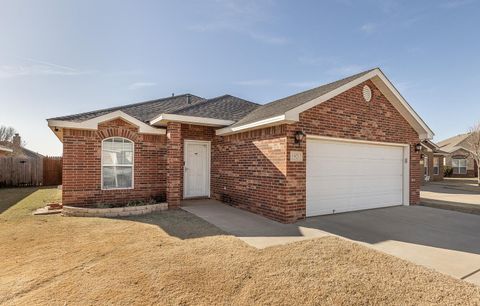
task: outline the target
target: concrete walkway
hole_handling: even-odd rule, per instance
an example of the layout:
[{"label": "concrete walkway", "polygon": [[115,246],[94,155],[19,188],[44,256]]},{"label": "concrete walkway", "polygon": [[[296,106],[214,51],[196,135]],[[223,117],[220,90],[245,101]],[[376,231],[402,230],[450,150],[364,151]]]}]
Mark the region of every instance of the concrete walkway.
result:
[{"label": "concrete walkway", "polygon": [[295,224],[282,224],[243,210],[237,209],[213,200],[184,201],[181,208],[202,218],[223,230],[237,237],[256,248],[261,248],[331,235],[342,237],[381,251],[458,278],[480,285],[480,216],[467,214],[451,211],[418,206],[401,206],[308,218]]},{"label": "concrete walkway", "polygon": [[328,233],[321,230],[308,228],[292,224],[283,224],[249,212],[229,206],[217,201],[207,199],[205,200],[195,200],[183,201],[181,207],[184,210],[196,215],[201,218],[216,226],[224,231],[233,235],[250,245],[259,249],[271,246],[326,236]]}]

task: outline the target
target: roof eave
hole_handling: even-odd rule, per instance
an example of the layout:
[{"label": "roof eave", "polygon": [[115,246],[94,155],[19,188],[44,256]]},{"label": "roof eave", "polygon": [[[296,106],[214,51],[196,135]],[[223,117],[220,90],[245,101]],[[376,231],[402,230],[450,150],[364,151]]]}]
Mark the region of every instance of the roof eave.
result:
[{"label": "roof eave", "polygon": [[10,152],[13,152],[13,150],[5,147],[1,147],[0,145],[0,151],[8,152],[12,153]]},{"label": "roof eave", "polygon": [[221,136],[225,136],[237,133],[244,132],[256,129],[269,127],[277,125],[294,123],[294,122],[298,121],[298,118],[290,118],[285,115],[278,116],[272,117],[251,123],[235,127],[227,127],[222,129],[216,130],[216,135]]},{"label": "roof eave", "polygon": [[153,127],[121,111],[113,111],[113,112],[100,116],[87,120],[80,122],[68,121],[51,119],[47,119],[48,125],[60,140],[63,142],[63,129],[67,128],[71,129],[90,130],[98,130],[98,125],[103,122],[117,119],[121,119],[130,123],[138,127],[138,132],[144,134],[153,134],[162,135],[166,134],[166,130],[162,128]]},{"label": "roof eave", "polygon": [[432,139],[434,135],[433,132],[412,108],[379,68],[377,68],[321,96],[300,105],[280,115],[234,127],[228,127],[217,131],[217,135],[227,135],[241,132],[253,129],[261,128],[274,125],[297,122],[301,113],[311,108],[331,99],[336,96],[366,81],[371,79],[374,83],[401,114],[416,131],[419,135],[420,140]]},{"label": "roof eave", "polygon": [[165,113],[156,117],[150,121],[150,125],[159,127],[160,126],[165,126],[169,122],[176,122],[180,123],[198,125],[216,127],[223,127],[231,125],[235,122],[234,121],[228,120],[211,118],[203,117],[191,116],[171,114],[165,114]]}]

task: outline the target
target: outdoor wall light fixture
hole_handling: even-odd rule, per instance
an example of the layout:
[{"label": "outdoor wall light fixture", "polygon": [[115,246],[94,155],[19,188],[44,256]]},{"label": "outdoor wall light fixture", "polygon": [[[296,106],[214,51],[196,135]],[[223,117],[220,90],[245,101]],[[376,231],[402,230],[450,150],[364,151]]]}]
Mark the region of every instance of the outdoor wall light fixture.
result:
[{"label": "outdoor wall light fixture", "polygon": [[419,143],[417,144],[416,144],[415,148],[415,152],[420,152],[422,147],[423,146]]},{"label": "outdoor wall light fixture", "polygon": [[306,135],[303,131],[297,131],[295,134],[295,143],[298,144],[302,142]]}]

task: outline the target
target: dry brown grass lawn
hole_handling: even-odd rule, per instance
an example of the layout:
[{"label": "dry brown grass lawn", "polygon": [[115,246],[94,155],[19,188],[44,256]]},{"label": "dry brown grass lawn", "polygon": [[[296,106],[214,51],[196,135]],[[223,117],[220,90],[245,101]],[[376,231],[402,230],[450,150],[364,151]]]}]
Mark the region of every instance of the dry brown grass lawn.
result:
[{"label": "dry brown grass lawn", "polygon": [[[350,242],[330,237],[261,250],[254,249],[198,218],[181,210],[164,212],[126,220],[93,218],[70,218],[58,216],[33,217],[29,214],[34,208],[42,205],[43,199],[60,197],[56,189],[41,189],[36,191],[20,193],[17,198],[26,197],[0,215],[0,304],[13,305],[85,305],[96,304],[137,305],[162,304],[167,305],[186,304],[190,305],[235,304],[286,304],[290,305],[325,304],[480,304],[480,288]],[[19,190],[0,190],[0,206],[7,195],[17,200],[11,193]]]}]

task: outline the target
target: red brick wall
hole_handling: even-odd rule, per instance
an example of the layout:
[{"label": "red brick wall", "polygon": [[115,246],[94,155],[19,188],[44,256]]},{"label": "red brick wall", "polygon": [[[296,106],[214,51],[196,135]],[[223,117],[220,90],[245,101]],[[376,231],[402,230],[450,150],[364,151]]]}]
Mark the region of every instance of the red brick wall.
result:
[{"label": "red brick wall", "polygon": [[[354,88],[302,113],[298,123],[237,134],[220,138],[215,149],[212,172],[212,181],[213,193],[217,199],[231,199],[233,204],[282,222],[294,222],[305,217],[306,207],[306,141],[295,145],[294,136],[296,131],[302,130],[308,134],[331,137],[386,142],[410,144],[410,204],[418,204],[421,178],[419,163],[420,154],[415,152],[415,146],[419,141],[419,136],[415,131],[373,84],[369,81]],[[290,162],[288,158],[291,150],[304,152],[304,162]],[[363,99],[362,90],[366,83],[372,88],[374,98],[368,103]]]},{"label": "red brick wall", "polygon": [[[101,203],[112,204],[124,203],[130,200],[147,200],[153,197],[163,197],[166,192],[166,137],[162,135],[154,135],[138,134],[137,128],[122,120],[117,119],[99,125],[98,131],[65,129],[63,139],[63,201],[65,205],[89,206]],[[124,137],[133,141],[135,150],[134,163],[134,189],[124,190],[101,190],[101,140],[112,136]]]},{"label": "red brick wall", "polygon": [[[408,144],[410,145],[410,204],[419,204],[420,185],[422,174],[419,169],[420,153],[415,152],[415,145],[419,143],[419,135],[404,118],[375,86],[371,81],[367,81],[327,101],[300,114],[300,121],[288,126],[289,145],[287,155],[292,150],[302,151],[306,157],[306,141],[299,146],[293,143],[294,133],[299,130],[303,130],[306,134],[339,138]],[[303,192],[294,197],[290,196],[289,202],[299,208],[298,199],[305,202],[305,172],[306,158],[302,163],[293,163],[288,160],[288,176],[293,181],[289,184],[294,188],[286,193],[291,195],[298,186],[303,186]],[[364,85],[368,85],[372,89],[373,95],[371,102],[364,101],[362,92]],[[297,213],[289,215],[289,218],[300,217],[298,209]]]},{"label": "red brick wall", "polygon": [[[341,138],[410,144],[410,201],[413,205],[419,202],[421,172],[418,166],[420,154],[413,151],[419,140],[418,135],[406,121],[371,82],[366,81],[373,90],[373,99],[367,103],[362,97],[362,84],[319,105],[302,113],[298,123],[267,128],[222,137],[216,136],[214,128],[174,123],[167,124],[167,136],[138,135],[137,129],[121,120],[115,120],[101,125],[97,131],[64,130],[64,204],[69,205],[87,205],[97,203],[124,202],[130,199],[145,199],[165,192],[171,208],[180,205],[183,192],[183,146],[186,139],[212,141],[211,195],[215,198],[283,222],[292,222],[305,217],[306,192],[305,188],[306,158],[301,162],[289,162],[288,157],[291,150],[300,150],[306,155],[306,142],[294,144],[294,133],[303,129],[307,134]],[[111,136],[122,136],[135,141],[135,188],[131,190],[101,191],[100,183],[101,140]]]},{"label": "red brick wall", "polygon": [[284,194],[286,167],[286,142],[284,125],[271,128],[264,129],[222,137],[217,137],[213,150],[212,167],[212,194],[216,199],[225,201],[235,206],[255,212],[276,220],[283,220],[287,208],[284,201]]},{"label": "red brick wall", "polygon": [[[178,207],[183,198],[184,152],[184,140],[195,140],[212,141],[212,148],[214,145],[215,129],[211,127],[185,124],[175,123],[168,123],[167,128],[167,170],[167,186],[168,184],[167,199],[170,207]],[[214,154],[212,149],[212,159]]]}]

